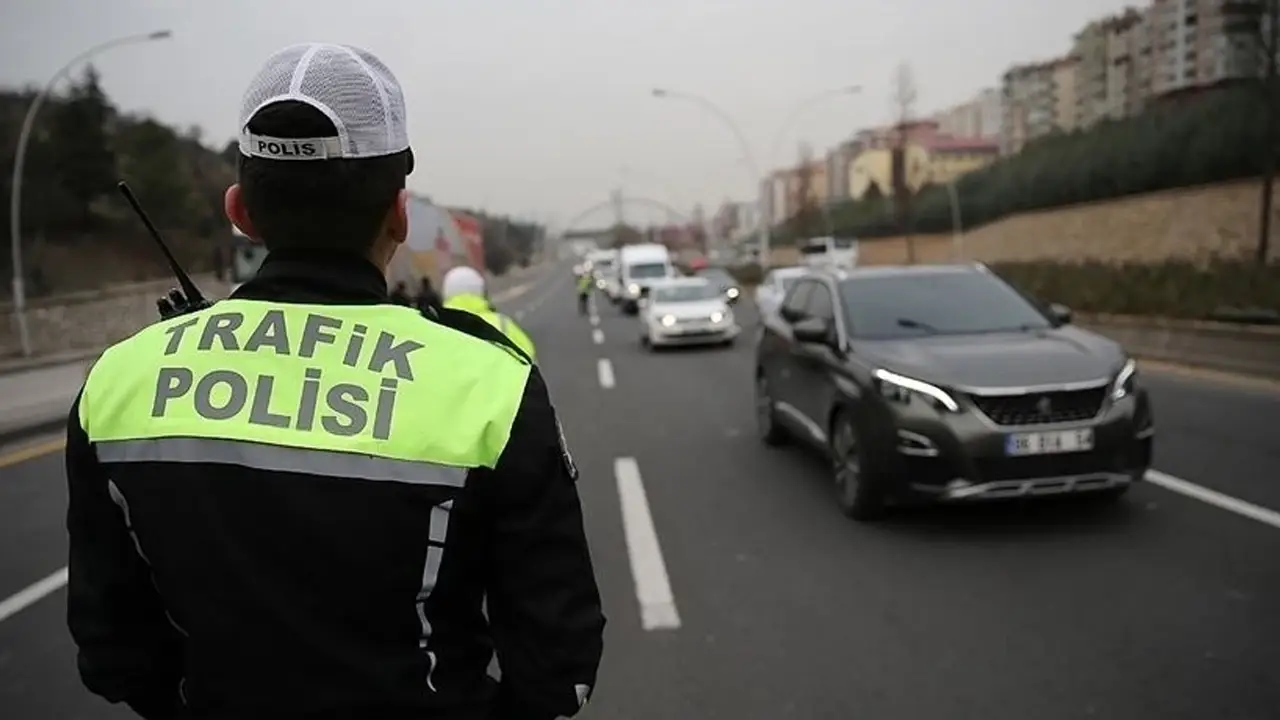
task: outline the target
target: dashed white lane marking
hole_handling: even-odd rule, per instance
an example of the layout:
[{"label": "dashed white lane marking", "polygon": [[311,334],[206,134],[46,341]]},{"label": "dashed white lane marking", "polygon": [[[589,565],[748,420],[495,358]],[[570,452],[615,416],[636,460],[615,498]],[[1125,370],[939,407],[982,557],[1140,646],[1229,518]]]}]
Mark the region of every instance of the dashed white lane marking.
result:
[{"label": "dashed white lane marking", "polygon": [[647,630],[680,628],[680,620],[637,462],[633,457],[615,458],[614,468],[618,487],[625,538],[641,614],[642,627]]},{"label": "dashed white lane marking", "polygon": [[589,318],[590,324],[594,326],[598,326],[600,320],[597,315],[591,315]]},{"label": "dashed white lane marking", "polygon": [[612,389],[615,385],[615,378],[611,362],[607,359],[599,359],[597,366],[598,377],[601,387],[605,389]]},{"label": "dashed white lane marking", "polygon": [[514,314],[514,319],[518,321],[522,320],[524,318],[525,312],[524,310],[517,310]]},{"label": "dashed white lane marking", "polygon": [[1280,530],[1280,513],[1221,493],[1156,470],[1149,470],[1145,477],[1148,482],[1176,493],[1186,496],[1276,528]]},{"label": "dashed white lane marking", "polygon": [[592,337],[594,344],[599,345],[603,344],[604,340],[604,335],[603,331],[597,328],[593,330]]},{"label": "dashed white lane marking", "polygon": [[68,580],[68,568],[64,567],[62,569],[22,590],[16,594],[0,602],[0,622],[1,622],[56,591],[66,585]]}]

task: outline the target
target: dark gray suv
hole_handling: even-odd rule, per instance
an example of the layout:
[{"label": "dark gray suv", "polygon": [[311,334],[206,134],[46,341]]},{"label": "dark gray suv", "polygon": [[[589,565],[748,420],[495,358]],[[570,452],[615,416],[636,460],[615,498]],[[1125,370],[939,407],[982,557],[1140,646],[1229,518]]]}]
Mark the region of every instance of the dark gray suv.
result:
[{"label": "dark gray suv", "polygon": [[1119,498],[1151,465],[1154,432],[1150,404],[1133,362],[1117,343],[1071,324],[1071,311],[1059,305],[1040,307],[981,265],[866,268],[814,273],[799,280],[787,293],[777,314],[765,318],[757,351],[756,381],[757,419],[762,440],[771,445],[793,438],[828,453],[840,508],[856,519],[875,519],[893,501],[925,499],[946,502],[1080,493]]}]

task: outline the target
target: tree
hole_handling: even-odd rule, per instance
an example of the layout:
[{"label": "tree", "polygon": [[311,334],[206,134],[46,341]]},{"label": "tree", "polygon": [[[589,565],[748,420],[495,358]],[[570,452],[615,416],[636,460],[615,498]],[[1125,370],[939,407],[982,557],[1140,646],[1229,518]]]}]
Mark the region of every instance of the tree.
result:
[{"label": "tree", "polygon": [[802,144],[799,149],[797,166],[794,171],[794,201],[796,209],[791,218],[791,229],[795,237],[803,239],[821,235],[821,211],[818,206],[813,185],[814,165],[812,149],[806,144]]},{"label": "tree", "polygon": [[914,241],[912,235],[912,194],[908,178],[908,169],[906,165],[906,154],[909,138],[910,124],[913,120],[918,93],[914,75],[908,63],[901,61],[894,72],[892,104],[896,122],[894,147],[892,153],[893,194],[899,227],[906,238],[908,264],[917,262]]},{"label": "tree", "polygon": [[1278,72],[1277,57],[1280,52],[1280,0],[1236,0],[1224,4],[1224,13],[1236,19],[1231,28],[1237,30],[1257,56],[1259,82],[1258,87],[1262,94],[1264,110],[1258,120],[1262,128],[1262,181],[1259,234],[1255,259],[1260,265],[1268,262],[1272,216],[1274,177],[1277,167],[1277,154],[1280,150],[1280,76]]},{"label": "tree", "polygon": [[109,141],[108,126],[114,115],[114,109],[101,89],[97,71],[90,65],[81,80],[73,85],[68,98],[53,114],[53,133],[57,139],[54,164],[60,181],[76,204],[76,222],[81,230],[92,224],[91,204],[113,188],[116,174],[116,158]]}]

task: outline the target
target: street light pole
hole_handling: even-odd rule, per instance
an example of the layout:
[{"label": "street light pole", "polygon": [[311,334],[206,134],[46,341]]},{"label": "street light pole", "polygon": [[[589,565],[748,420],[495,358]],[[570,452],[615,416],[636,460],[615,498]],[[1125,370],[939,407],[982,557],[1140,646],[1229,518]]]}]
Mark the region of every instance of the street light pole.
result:
[{"label": "street light pole", "polygon": [[125,45],[167,39],[173,34],[167,29],[150,33],[125,36],[98,44],[77,55],[55,72],[31,103],[23,120],[16,150],[11,184],[10,213],[12,279],[12,293],[15,318],[19,333],[23,357],[31,356],[32,350],[26,316],[26,304],[21,237],[21,195],[26,152],[36,115],[58,82],[75,66],[108,49]]},{"label": "street light pole", "polygon": [[765,207],[761,189],[764,179],[751,148],[739,126],[726,112],[713,102],[697,95],[676,92],[655,87],[652,91],[654,98],[684,100],[698,105],[719,119],[733,134],[738,144],[744,160],[748,165],[752,178],[753,190],[756,194],[760,229],[760,266],[767,268],[769,264],[771,233],[770,223],[765,217]]},{"label": "street light pole", "polygon": [[810,97],[798,104],[780,127],[770,151],[766,159],[776,163],[783,143],[794,124],[810,110],[821,103],[836,97],[859,94],[862,90],[861,86],[853,85],[826,91]]},{"label": "street light pole", "polygon": [[[717,117],[734,135],[752,175],[757,208],[758,224],[760,231],[760,265],[767,269],[770,260],[772,219],[767,211],[764,189],[767,178],[763,175],[746,139],[739,126],[726,112],[713,102],[700,96],[658,88],[651,91],[654,97],[662,99],[670,98],[688,101],[698,105]],[[861,87],[856,85],[838,88],[815,95],[800,103],[787,118],[777,135],[766,159],[773,161],[789,129],[805,112],[821,102],[837,96],[860,93]]]}]

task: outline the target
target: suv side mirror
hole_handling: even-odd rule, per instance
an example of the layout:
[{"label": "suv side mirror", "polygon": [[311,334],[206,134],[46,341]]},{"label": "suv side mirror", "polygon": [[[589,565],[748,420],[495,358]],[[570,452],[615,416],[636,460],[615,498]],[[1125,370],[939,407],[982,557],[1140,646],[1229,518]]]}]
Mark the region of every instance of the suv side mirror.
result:
[{"label": "suv side mirror", "polygon": [[800,342],[826,345],[831,344],[833,336],[833,328],[831,322],[825,319],[814,317],[809,317],[796,322],[792,329],[795,339]]},{"label": "suv side mirror", "polygon": [[1070,324],[1073,320],[1073,311],[1068,307],[1062,304],[1056,303],[1052,303],[1049,307],[1050,314],[1059,324]]}]

